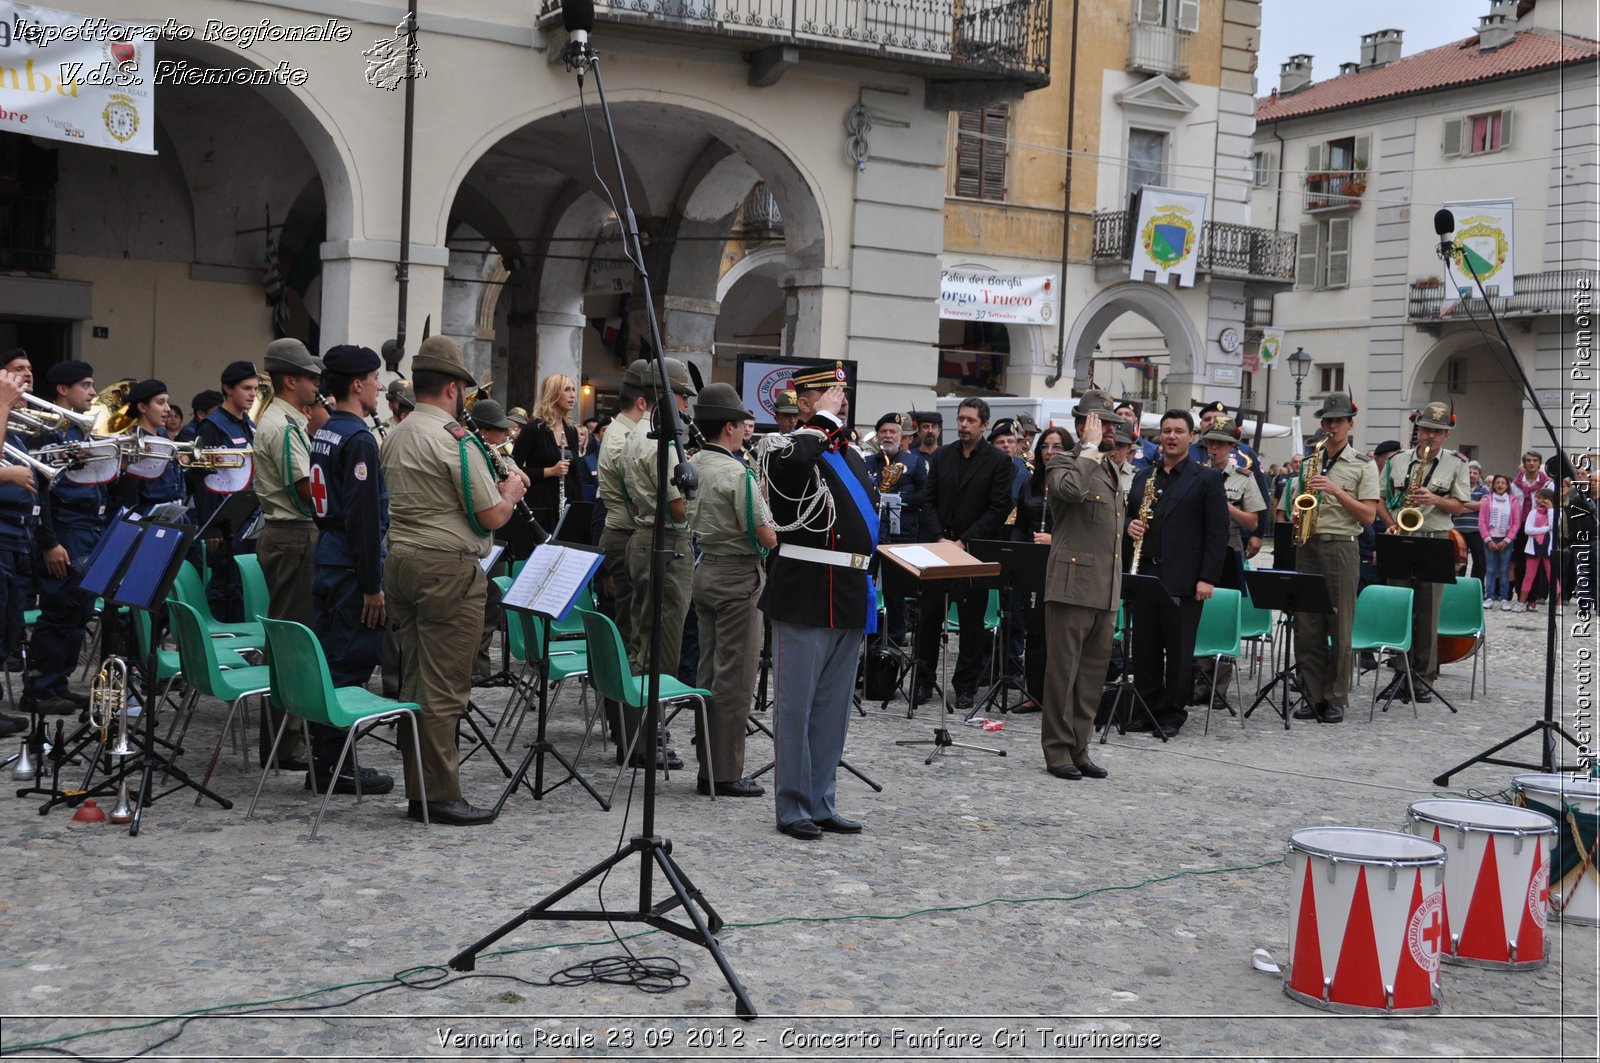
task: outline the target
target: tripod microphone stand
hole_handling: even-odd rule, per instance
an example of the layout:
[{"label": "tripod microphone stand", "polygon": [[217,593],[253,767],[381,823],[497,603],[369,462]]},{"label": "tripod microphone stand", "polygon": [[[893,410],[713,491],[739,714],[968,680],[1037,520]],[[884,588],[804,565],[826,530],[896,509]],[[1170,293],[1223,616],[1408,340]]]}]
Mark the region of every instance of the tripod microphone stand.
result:
[{"label": "tripod microphone stand", "polygon": [[[671,842],[655,833],[656,774],[652,763],[658,739],[660,705],[659,660],[661,656],[662,600],[658,593],[652,596],[646,707],[643,735],[647,761],[640,832],[621,848],[450,959],[449,966],[456,971],[473,971],[478,954],[528,921],[541,920],[642,923],[703,947],[712,955],[736,1000],[736,1016],[751,1021],[757,1013],[715,936],[725,923],[673,858]],[[592,0],[567,0],[562,15],[571,40],[563,56],[569,68],[576,71],[581,97],[584,75],[592,70],[622,201],[617,215],[640,282],[651,340],[660,417],[656,440],[656,503],[652,538],[651,568],[654,587],[662,587],[668,560],[665,544],[669,447],[676,450],[675,483],[686,498],[692,497],[698,484],[693,467],[686,460],[679,436],[679,418],[671,386],[637,220],[632,208],[616,135],[606,100],[598,55],[587,42],[595,20]],[[632,910],[555,909],[562,899],[638,857],[638,902]],[[672,896],[654,900],[655,872],[659,871]],[[689,925],[667,918],[667,914],[680,907]]]},{"label": "tripod microphone stand", "polygon": [[[1439,786],[1447,786],[1451,777],[1474,764],[1481,763],[1551,773],[1578,770],[1557,767],[1556,739],[1558,735],[1576,748],[1583,749],[1583,745],[1555,720],[1554,705],[1557,676],[1556,567],[1553,559],[1546,630],[1544,703],[1542,716],[1520,731],[1441,773],[1432,781]],[[1448,268],[1452,258],[1461,263],[1474,281],[1506,352],[1502,367],[1509,365],[1520,385],[1525,399],[1531,404],[1555,450],[1553,475],[1558,483],[1558,502],[1553,511],[1550,541],[1558,545],[1562,540],[1563,507],[1559,498],[1559,480],[1573,469],[1561,441],[1519,359],[1484,287],[1482,279],[1466,250],[1449,239],[1455,228],[1454,214],[1447,208],[1435,212],[1434,229],[1440,238],[1439,253]],[[1498,758],[1496,754],[1526,737],[1539,735],[1541,754],[1537,764]],[[1466,308],[1469,300],[1463,297],[1462,306]]]}]

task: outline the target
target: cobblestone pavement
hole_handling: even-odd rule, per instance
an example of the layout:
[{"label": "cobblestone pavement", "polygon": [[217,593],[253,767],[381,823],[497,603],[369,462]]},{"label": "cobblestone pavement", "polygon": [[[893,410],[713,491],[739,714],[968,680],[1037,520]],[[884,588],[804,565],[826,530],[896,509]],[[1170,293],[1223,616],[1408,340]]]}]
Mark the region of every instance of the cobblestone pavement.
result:
[{"label": "cobblestone pavement", "polygon": [[[739,1023],[728,987],[705,950],[658,932],[627,940],[632,951],[679,961],[688,984],[658,996],[615,984],[547,985],[559,969],[621,952],[605,923],[524,924],[481,957],[475,975],[447,977],[447,958],[594,863],[638,827],[639,792],[625,821],[626,780],[609,814],[571,784],[538,801],[519,791],[493,826],[457,828],[408,823],[400,791],[362,804],[337,796],[316,842],[306,840],[314,803],[299,774],[270,775],[255,819],[244,816],[257,777],[225,754],[215,784],[236,803],[227,811],[176,793],[150,808],[141,835],[37,813],[39,797],[1,801],[6,873],[0,897],[0,996],[6,1054],[25,1059],[34,1044],[111,1059],[150,1050],[159,1058],[485,1058],[622,1056],[644,1058],[857,1058],[1100,1057],[1595,1059],[1597,929],[1551,921],[1549,966],[1514,974],[1445,965],[1441,1015],[1398,1019],[1324,1014],[1286,998],[1277,976],[1252,969],[1252,949],[1284,957],[1291,892],[1284,845],[1296,827],[1341,824],[1396,829],[1417,798],[1504,791],[1516,769],[1474,765],[1439,789],[1433,776],[1533,721],[1542,704],[1544,613],[1489,617],[1489,690],[1468,698],[1468,664],[1448,665],[1440,688],[1460,709],[1399,706],[1367,723],[1367,681],[1346,724],[1283,726],[1265,709],[1243,725],[1224,714],[1202,735],[1202,710],[1170,745],[1132,733],[1095,749],[1111,779],[1067,783],[1043,771],[1036,716],[1008,716],[998,734],[950,724],[955,738],[1005,749],[1005,758],[953,749],[925,767],[926,749],[897,747],[896,740],[929,738],[938,716],[926,707],[907,720],[903,701],[853,719],[847,755],[883,792],[841,774],[840,812],[865,821],[865,833],[801,843],[775,833],[770,795],[753,801],[696,797],[687,714],[672,729],[691,765],[661,785],[656,828],[726,922],[720,941],[762,1017]],[[604,883],[575,893],[568,908],[628,910],[638,902],[637,858]],[[482,754],[463,767],[465,793],[478,804],[493,802],[504,777]],[[223,710],[203,702],[182,762],[201,766],[218,733]],[[567,692],[552,715],[554,744],[572,754],[583,736],[576,696]],[[1573,717],[1577,639],[1563,636],[1561,716]],[[603,791],[615,775],[610,753],[590,742],[577,761]],[[365,762],[399,776],[396,752],[374,745]],[[748,743],[751,766],[765,762],[771,743],[757,735]],[[493,716],[506,692],[480,689],[479,702]],[[151,1017],[206,1013],[188,1025]],[[1529,741],[1514,753],[1538,759]]]}]

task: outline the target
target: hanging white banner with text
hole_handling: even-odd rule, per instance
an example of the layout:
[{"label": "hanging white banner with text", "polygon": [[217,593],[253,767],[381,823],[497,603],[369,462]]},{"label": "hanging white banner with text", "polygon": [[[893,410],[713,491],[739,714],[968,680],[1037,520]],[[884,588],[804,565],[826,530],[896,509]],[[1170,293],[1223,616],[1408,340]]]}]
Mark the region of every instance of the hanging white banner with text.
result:
[{"label": "hanging white banner with text", "polygon": [[1201,193],[1189,193],[1147,186],[1140,192],[1138,213],[1133,234],[1129,279],[1144,282],[1147,273],[1154,273],[1154,283],[1165,284],[1175,275],[1182,287],[1194,287],[1200,238],[1205,220],[1207,196]]},{"label": "hanging white banner with text", "polygon": [[1446,295],[1456,298],[1479,296],[1475,274],[1486,290],[1498,288],[1497,296],[1506,297],[1514,294],[1514,199],[1449,202],[1445,204],[1457,221],[1453,238],[1458,252],[1447,262]]},{"label": "hanging white banner with text", "polygon": [[0,129],[36,137],[154,155],[154,51],[160,27],[122,24],[99,18],[18,3],[0,2]]},{"label": "hanging white banner with text", "polygon": [[1052,324],[1058,317],[1056,276],[997,273],[972,267],[956,267],[942,270],[939,309],[939,318],[953,320],[991,321],[1011,324]]}]

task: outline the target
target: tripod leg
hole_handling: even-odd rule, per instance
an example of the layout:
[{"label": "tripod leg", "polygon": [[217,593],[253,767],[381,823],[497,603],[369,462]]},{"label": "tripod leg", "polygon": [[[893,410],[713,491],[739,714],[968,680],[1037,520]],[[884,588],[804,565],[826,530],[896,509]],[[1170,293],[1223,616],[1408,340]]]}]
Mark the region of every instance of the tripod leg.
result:
[{"label": "tripod leg", "polygon": [[698,933],[700,943],[706,948],[721,971],[737,1002],[736,1015],[742,1019],[749,1020],[756,1018],[757,1014],[744,987],[723,953],[719,943],[695,901],[704,906],[719,929],[721,922],[697,891],[693,891],[671,857],[661,847],[652,847],[651,854]]}]

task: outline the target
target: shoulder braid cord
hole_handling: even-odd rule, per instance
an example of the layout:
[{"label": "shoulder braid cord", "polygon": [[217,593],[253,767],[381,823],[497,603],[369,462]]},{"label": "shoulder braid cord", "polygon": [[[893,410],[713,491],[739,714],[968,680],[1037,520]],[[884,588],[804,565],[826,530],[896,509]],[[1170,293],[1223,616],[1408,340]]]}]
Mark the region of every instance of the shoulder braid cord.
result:
[{"label": "shoulder braid cord", "polygon": [[466,516],[470,529],[480,538],[490,538],[491,532],[483,527],[477,520],[469,471],[468,450],[468,439],[472,442],[483,456],[490,469],[495,469],[495,464],[482,440],[475,435],[467,433],[458,438],[461,478],[466,508]]},{"label": "shoulder braid cord", "polygon": [[747,533],[750,541],[758,556],[764,559],[769,555],[770,551],[759,543],[756,533],[756,522],[754,502],[754,497],[756,477],[754,470],[747,468],[745,472],[745,512],[747,524]]},{"label": "shoulder braid cord", "polygon": [[283,461],[283,476],[286,492],[294,509],[303,516],[309,518],[315,517],[312,509],[302,503],[292,480],[292,436],[297,432],[305,440],[308,454],[308,464],[310,456],[310,443],[302,429],[294,421],[286,421],[286,430],[284,436]]},{"label": "shoulder braid cord", "polygon": [[[824,482],[819,466],[813,466],[811,483],[797,496],[788,496],[775,486],[769,472],[762,476],[769,492],[796,506],[797,518],[792,524],[774,526],[777,533],[802,529],[820,534],[832,528],[835,520],[833,499]],[[781,451],[786,452],[793,447],[793,438],[788,436],[768,436],[772,440],[762,456],[763,467],[769,462],[774,452]],[[823,519],[820,526],[816,523],[819,516]]]}]

